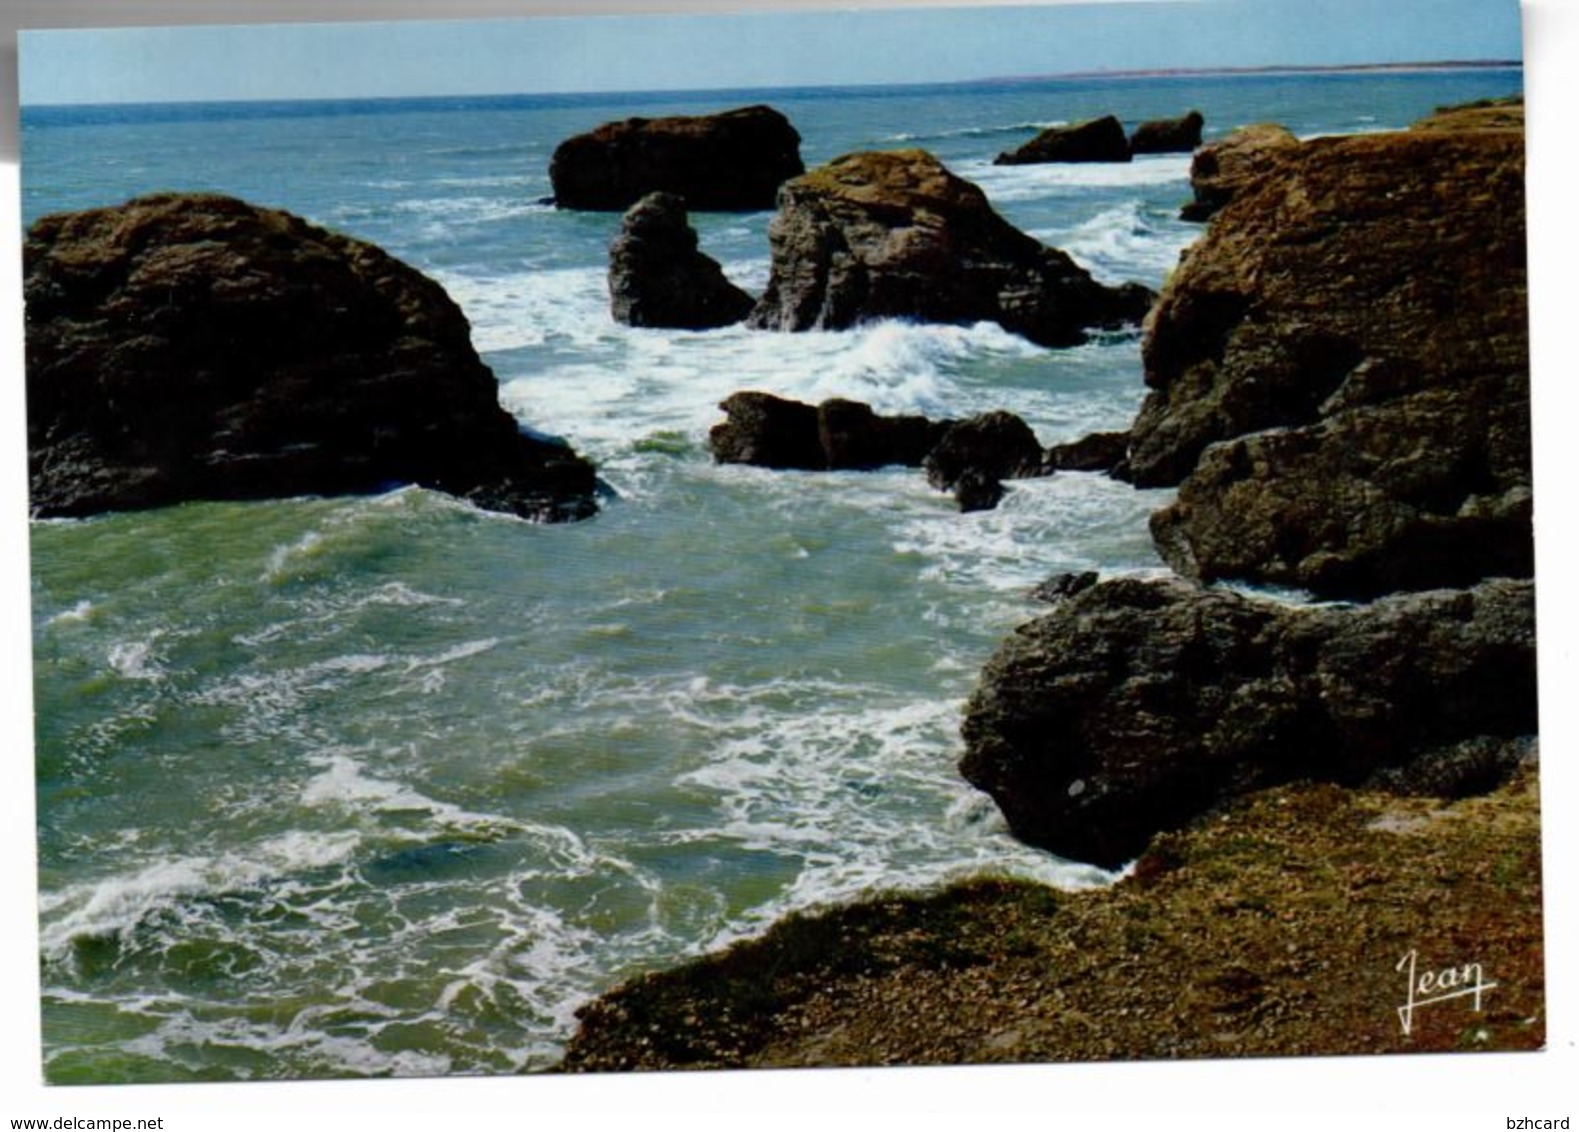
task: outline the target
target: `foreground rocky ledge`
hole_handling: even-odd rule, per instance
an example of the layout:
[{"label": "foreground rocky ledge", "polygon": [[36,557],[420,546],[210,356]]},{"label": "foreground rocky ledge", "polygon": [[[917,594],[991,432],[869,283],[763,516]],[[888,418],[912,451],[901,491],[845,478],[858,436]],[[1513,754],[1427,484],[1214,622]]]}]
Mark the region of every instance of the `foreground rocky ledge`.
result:
[{"label": "foreground rocky ledge", "polygon": [[[1251,795],[1186,831],[1160,836],[1129,877],[1110,889],[1069,894],[1022,882],[984,880],[955,886],[935,895],[879,897],[820,914],[789,916],[762,937],[668,972],[641,977],[583,1007],[562,1067],[573,1072],[643,1069],[884,1065],[1534,1049],[1544,1045],[1544,982],[1538,794],[1532,770],[1490,795],[1449,804],[1304,784]],[[1489,989],[1476,1012],[1471,997],[1415,1008],[1406,1036],[1397,1010],[1407,1002],[1403,964],[1413,952],[1419,973],[1477,967]]]},{"label": "foreground rocky ledge", "polygon": [[467,319],[438,284],[372,245],[316,227],[298,217],[220,195],[171,193],[141,197],[122,206],[43,217],[29,229],[24,250],[31,505],[35,516],[76,516],[187,501],[369,492],[414,483],[468,499],[482,507],[542,520],[586,517],[595,511],[593,467],[566,446],[526,435],[497,401],[497,381],[472,348]]}]

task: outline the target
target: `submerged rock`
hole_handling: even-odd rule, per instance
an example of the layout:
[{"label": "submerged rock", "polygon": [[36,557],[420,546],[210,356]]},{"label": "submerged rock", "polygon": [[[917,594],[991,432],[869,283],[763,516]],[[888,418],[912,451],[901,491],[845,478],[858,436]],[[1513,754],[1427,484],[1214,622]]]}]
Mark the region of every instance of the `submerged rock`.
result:
[{"label": "submerged rock", "polygon": [[689,210],[765,210],[773,207],[779,184],[805,171],[799,153],[800,136],[782,113],[760,104],[711,115],[652,119],[636,118],[607,123],[558,145],[549,170],[558,208],[615,211],[627,209],[649,193],[662,191],[679,195]]},{"label": "submerged rock", "polygon": [[1073,345],[1085,340],[1087,329],[1139,322],[1153,295],[1139,284],[1110,288],[1098,283],[1063,252],[1043,245],[1010,225],[991,209],[982,190],[948,171],[935,157],[921,150],[848,154],[782,186],[780,208],[771,225],[772,272],[768,288],[749,319],[752,326],[775,330],[844,329],[869,320],[900,318],[958,324],[992,321],[1043,346]]},{"label": "submerged rock", "polygon": [[710,431],[709,444],[718,463],[736,463],[783,469],[820,470],[866,470],[893,465],[918,466],[953,422],[934,422],[920,416],[881,417],[863,403],[833,398],[814,406],[761,392],[747,391],[733,394],[719,405],[728,418]]},{"label": "submerged rock", "polygon": [[1274,169],[1280,161],[1299,146],[1298,139],[1284,127],[1275,124],[1261,123],[1240,128],[1221,139],[1200,148],[1191,161],[1190,178],[1194,199],[1181,210],[1181,220],[1203,222]]},{"label": "submerged rock", "polygon": [[1379,785],[1408,781],[1416,763],[1437,793],[1456,794],[1454,768],[1480,786],[1510,769],[1513,761],[1453,755],[1466,743],[1517,739],[1537,730],[1533,584],[1496,580],[1467,591],[1436,591],[1387,599],[1365,608],[1291,607],[1198,588],[1185,582],[1119,579],[1067,595],[1053,612],[1020,628],[988,663],[965,711],[963,775],[994,798],[1018,838],[1073,859],[1115,868],[1140,853],[1153,833],[1179,826],[1237,794],[1304,778],[1353,785],[1373,777]]},{"label": "submerged rock", "polygon": [[624,215],[621,232],[611,244],[609,275],[612,314],[615,320],[631,326],[698,330],[717,328],[742,321],[754,306],[754,298],[730,282],[717,262],[699,250],[697,234],[689,225],[683,200],[670,193],[649,193]]},{"label": "submerged rock", "polygon": [[953,492],[963,512],[994,509],[1003,496],[1002,480],[1037,477],[1046,474],[1042,467],[1042,449],[1033,432],[1020,417],[1000,410],[974,416],[949,427],[923,462],[928,481],[935,488]]},{"label": "submerged rock", "polygon": [[1116,117],[1111,115],[1071,125],[1052,127],[1043,131],[1017,149],[999,154],[993,162],[997,165],[1013,165],[1047,163],[1126,163],[1132,160],[1130,144],[1122,125]]},{"label": "submerged rock", "polygon": [[1060,471],[1076,471],[1099,472],[1117,475],[1126,465],[1130,433],[1126,431],[1093,433],[1069,443],[1050,447],[1043,456],[1043,467],[1049,473]]},{"label": "submerged rock", "polygon": [[1204,116],[1198,111],[1193,110],[1176,119],[1163,119],[1144,122],[1137,127],[1129,139],[1132,154],[1189,153],[1201,145]]},{"label": "submerged rock", "polygon": [[1159,551],[1177,571],[1203,580],[1237,577],[1302,587],[1329,596],[1366,597],[1398,589],[1461,585],[1495,575],[1528,576],[1533,570],[1523,140],[1517,129],[1409,131],[1301,143],[1219,215],[1170,280],[1151,317],[1143,349],[1148,394],[1131,432],[1130,475],[1142,487],[1181,483],[1177,502],[1152,520]]},{"label": "submerged rock", "polygon": [[487,508],[547,520],[584,517],[594,512],[594,468],[567,447],[528,436],[498,402],[497,382],[471,346],[467,319],[439,285],[370,244],[319,228],[295,216],[216,194],[166,194],[141,197],[122,206],[46,216],[30,227],[24,248],[31,505],[37,516],[73,516],[199,500],[371,492],[407,482],[451,493]]}]

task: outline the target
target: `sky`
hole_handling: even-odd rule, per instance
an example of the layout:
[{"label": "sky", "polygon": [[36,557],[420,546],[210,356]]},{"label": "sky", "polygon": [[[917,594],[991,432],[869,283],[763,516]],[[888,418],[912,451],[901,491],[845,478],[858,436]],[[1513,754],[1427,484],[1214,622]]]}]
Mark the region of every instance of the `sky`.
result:
[{"label": "sky", "polygon": [[1059,3],[993,7],[537,18],[504,20],[83,29],[20,32],[20,92],[23,105],[82,103],[703,89],[940,81],[1133,69],[1342,64],[1521,58],[1518,0],[1142,0],[1124,3]]}]

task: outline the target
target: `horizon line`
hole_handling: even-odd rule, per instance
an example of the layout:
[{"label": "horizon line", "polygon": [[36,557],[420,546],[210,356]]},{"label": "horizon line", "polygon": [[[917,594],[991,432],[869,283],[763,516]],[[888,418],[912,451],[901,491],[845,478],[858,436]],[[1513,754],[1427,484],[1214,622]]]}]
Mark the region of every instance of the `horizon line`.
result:
[{"label": "horizon line", "polygon": [[20,111],[120,106],[153,107],[209,105],[252,105],[274,103],[321,103],[417,101],[442,101],[469,98],[597,97],[609,95],[641,96],[685,96],[711,93],[810,90],[850,90],[907,87],[940,87],[982,85],[1013,85],[1075,80],[1228,76],[1250,76],[1294,74],[1406,72],[1466,70],[1524,69],[1523,59],[1460,59],[1331,64],[1289,64],[1100,70],[905,82],[835,83],[749,87],[689,87],[612,90],[510,91],[432,93],[400,95],[287,95],[258,98],[193,98],[147,101],[21,103]]}]

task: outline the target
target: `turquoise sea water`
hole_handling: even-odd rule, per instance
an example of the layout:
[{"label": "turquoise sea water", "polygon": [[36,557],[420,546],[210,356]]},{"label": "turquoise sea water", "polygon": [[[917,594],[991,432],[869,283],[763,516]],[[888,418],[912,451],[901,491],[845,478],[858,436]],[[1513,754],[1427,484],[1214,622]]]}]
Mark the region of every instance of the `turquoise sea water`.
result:
[{"label": "turquoise sea water", "polygon": [[[991,871],[1080,886],[1108,875],[1015,844],[989,802],[957,778],[959,708],[996,641],[1037,610],[1024,591],[1060,570],[1159,571],[1144,521],[1168,497],[1081,474],[1014,484],[998,511],[961,516],[915,472],[804,474],[712,465],[704,440],[724,395],[748,387],[812,401],[843,395],[887,411],[959,416],[1001,406],[1025,416],[1046,444],[1128,424],[1142,393],[1134,335],[1048,352],[993,328],[878,324],[835,334],[632,331],[609,320],[603,270],[617,215],[560,213],[542,203],[556,142],[613,117],[703,112],[767,100],[797,124],[808,165],[854,149],[923,146],[984,188],[1006,217],[1112,281],[1160,283],[1199,229],[1174,219],[1187,193],[1187,156],[1146,157],[1129,166],[993,168],[991,158],[1046,124],[1114,112],[1129,122],[1201,108],[1211,137],[1250,121],[1278,120],[1304,135],[1393,128],[1445,104],[1518,91],[1519,72],[1204,77],[939,87],[177,107],[29,109],[23,117],[24,219],[167,188],[227,191],[375,242],[440,280],[465,310],[506,405],[526,423],[570,438],[619,494],[592,522],[538,527],[413,489],[374,498],[209,504],[32,526],[45,1072],[56,1082],[510,1072],[552,1065],[580,1002],[624,978],[758,931],[789,909]],[[766,214],[696,216],[704,248],[753,291],[767,280]]]}]

